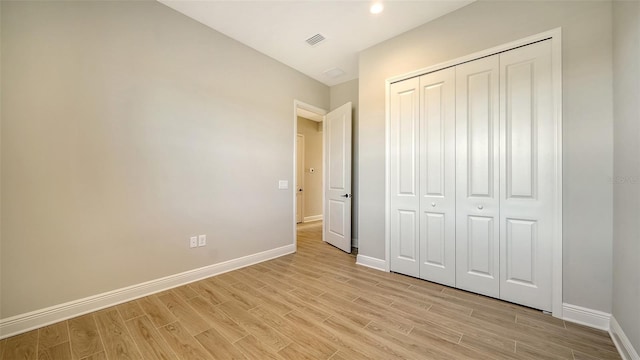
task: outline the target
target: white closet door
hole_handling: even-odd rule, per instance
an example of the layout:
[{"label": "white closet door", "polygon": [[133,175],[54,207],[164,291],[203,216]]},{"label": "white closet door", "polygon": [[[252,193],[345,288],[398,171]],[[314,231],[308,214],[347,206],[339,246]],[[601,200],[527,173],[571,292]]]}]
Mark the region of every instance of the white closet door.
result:
[{"label": "white closet door", "polygon": [[419,155],[420,183],[420,232],[420,278],[455,287],[455,68],[449,68],[420,77],[420,151]]},{"label": "white closet door", "polygon": [[456,287],[494,297],[498,297],[500,293],[499,282],[500,259],[499,228],[499,82],[499,59],[497,55],[456,66],[456,233]]},{"label": "white closet door", "polygon": [[544,41],[500,54],[500,95],[501,109],[500,116],[501,128],[500,141],[502,150],[500,171],[501,175],[501,273],[500,298],[547,311],[551,311],[552,259],[552,247],[557,215],[553,202],[557,190],[555,186],[556,152],[557,136],[552,104],[551,67],[551,41]]},{"label": "white closet door", "polygon": [[419,173],[418,167],[419,125],[419,78],[414,78],[390,85],[390,231],[391,241],[390,256],[390,270],[415,277],[419,276]]}]

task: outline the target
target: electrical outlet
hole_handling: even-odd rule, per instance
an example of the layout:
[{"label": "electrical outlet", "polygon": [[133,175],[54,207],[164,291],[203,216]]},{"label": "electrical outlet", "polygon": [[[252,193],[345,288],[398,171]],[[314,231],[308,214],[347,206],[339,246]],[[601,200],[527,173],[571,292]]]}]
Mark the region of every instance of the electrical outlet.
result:
[{"label": "electrical outlet", "polygon": [[198,246],[205,246],[206,244],[206,234],[203,234],[198,236]]},{"label": "electrical outlet", "polygon": [[198,238],[197,236],[193,236],[191,237],[190,238],[190,248],[194,248],[198,246]]}]

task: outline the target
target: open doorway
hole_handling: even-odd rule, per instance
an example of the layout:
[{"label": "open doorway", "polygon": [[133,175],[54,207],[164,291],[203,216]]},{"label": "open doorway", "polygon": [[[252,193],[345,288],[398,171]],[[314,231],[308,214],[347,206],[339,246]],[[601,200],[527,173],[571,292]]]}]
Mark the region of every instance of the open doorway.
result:
[{"label": "open doorway", "polygon": [[[294,232],[295,244],[297,248],[297,219],[303,223],[320,221],[322,240],[348,253],[352,252],[351,228],[352,200],[351,187],[352,183],[351,160],[352,148],[352,103],[348,102],[328,113],[324,110],[295,100],[294,105],[294,137],[293,141],[294,165],[294,179],[299,178],[301,183],[299,187],[294,187],[293,199],[294,219]],[[310,136],[322,135],[321,147],[310,148]],[[320,150],[322,160],[319,164],[314,161],[310,152]],[[297,143],[305,143],[304,155],[298,153]],[[320,192],[315,192],[310,188],[314,181],[317,186],[321,180]],[[312,196],[320,195],[320,202],[313,203]],[[306,136],[302,132],[304,127],[310,129]],[[299,140],[298,133],[303,136],[305,140]],[[318,214],[320,208],[318,203],[322,204],[322,211]],[[303,155],[304,161],[299,162]],[[317,156],[315,161],[321,157]]]},{"label": "open doorway", "polygon": [[322,162],[323,154],[323,145],[322,140],[323,136],[322,123],[300,116],[298,117],[297,150],[296,189],[297,205],[297,223],[307,223],[317,221],[323,220],[322,192],[323,168]]},{"label": "open doorway", "polygon": [[297,245],[297,237],[310,231],[316,233],[316,237],[322,238],[323,218],[324,218],[323,199],[324,168],[323,149],[324,138],[323,133],[323,120],[327,111],[295,100],[294,128],[296,137],[294,155],[294,187],[295,191],[294,206],[295,211],[294,236]]}]

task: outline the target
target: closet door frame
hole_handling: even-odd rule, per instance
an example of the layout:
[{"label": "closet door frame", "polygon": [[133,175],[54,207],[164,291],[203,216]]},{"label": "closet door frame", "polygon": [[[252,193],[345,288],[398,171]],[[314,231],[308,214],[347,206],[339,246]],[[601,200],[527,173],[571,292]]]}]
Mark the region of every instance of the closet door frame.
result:
[{"label": "closet door frame", "polygon": [[390,272],[390,175],[390,129],[391,125],[390,118],[390,87],[392,83],[423,75],[485,57],[497,54],[544,40],[551,40],[551,48],[552,84],[553,111],[556,131],[555,174],[555,186],[556,190],[554,205],[556,213],[552,251],[553,266],[552,271],[552,315],[559,318],[563,318],[562,287],[562,278],[563,274],[562,263],[563,256],[562,251],[563,240],[562,233],[562,102],[562,76],[561,27],[534,35],[445,62],[386,79],[385,84],[386,95],[385,100],[386,143],[385,186],[385,271]]}]

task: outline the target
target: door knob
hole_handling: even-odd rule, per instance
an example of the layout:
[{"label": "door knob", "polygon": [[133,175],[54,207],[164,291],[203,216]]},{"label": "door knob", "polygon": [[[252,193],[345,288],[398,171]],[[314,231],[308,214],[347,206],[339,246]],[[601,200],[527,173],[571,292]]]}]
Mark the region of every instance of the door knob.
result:
[{"label": "door knob", "polygon": [[352,194],[342,194],[344,195],[340,195],[340,197],[351,198],[352,196]]},{"label": "door knob", "polygon": [[484,209],[483,208],[483,205],[478,205],[477,209],[478,208],[480,210]]}]

